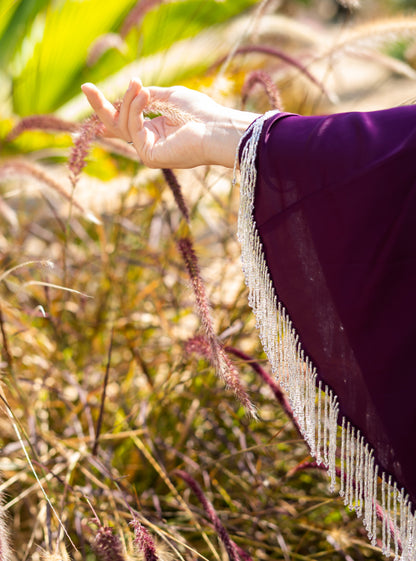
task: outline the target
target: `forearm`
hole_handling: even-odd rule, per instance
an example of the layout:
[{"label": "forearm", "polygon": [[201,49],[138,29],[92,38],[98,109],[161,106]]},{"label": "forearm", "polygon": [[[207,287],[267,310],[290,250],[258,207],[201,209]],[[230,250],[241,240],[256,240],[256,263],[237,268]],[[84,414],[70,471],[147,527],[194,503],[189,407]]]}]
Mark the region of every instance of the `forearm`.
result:
[{"label": "forearm", "polygon": [[209,126],[207,137],[205,144],[205,158],[207,164],[221,165],[229,168],[233,168],[237,149],[240,139],[248,127],[259,115],[259,114],[231,109],[227,109],[224,113],[214,124]]}]

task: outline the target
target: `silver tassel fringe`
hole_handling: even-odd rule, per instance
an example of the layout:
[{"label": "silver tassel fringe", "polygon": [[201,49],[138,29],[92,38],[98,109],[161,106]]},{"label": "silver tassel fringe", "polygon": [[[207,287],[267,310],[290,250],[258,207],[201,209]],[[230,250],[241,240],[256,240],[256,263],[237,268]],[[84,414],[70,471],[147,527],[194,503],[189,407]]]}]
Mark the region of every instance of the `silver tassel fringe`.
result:
[{"label": "silver tassel fringe", "polygon": [[[338,425],[338,400],[331,390],[320,382],[316,384],[316,370],[304,353],[299,342],[299,338],[285,309],[278,300],[272,284],[253,214],[254,208],[254,193],[257,173],[255,165],[258,143],[264,123],[275,111],[264,114],[253,123],[241,140],[248,136],[240,162],[241,187],[238,226],[238,238],[240,242],[242,266],[249,292],[249,303],[253,310],[261,341],[277,380],[286,392],[303,435],[318,464],[324,464],[329,474],[331,492],[335,490],[337,471],[340,477],[339,492],[347,506],[361,517],[372,545],[380,544],[385,556],[395,555],[395,561],[416,561],[416,514],[413,514],[409,500],[403,489],[399,490],[396,483],[375,465],[374,452],[365,441],[364,437],[343,417]],[[234,178],[235,182],[240,146],[237,151]]]}]

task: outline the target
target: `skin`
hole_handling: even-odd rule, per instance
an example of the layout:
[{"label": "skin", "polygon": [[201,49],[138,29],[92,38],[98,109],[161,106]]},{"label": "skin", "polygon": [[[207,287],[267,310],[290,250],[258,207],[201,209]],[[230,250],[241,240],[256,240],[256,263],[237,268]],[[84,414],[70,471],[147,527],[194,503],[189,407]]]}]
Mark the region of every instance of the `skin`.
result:
[{"label": "skin", "polygon": [[[144,87],[138,78],[133,78],[124,96],[120,109],[116,110],[97,87],[89,83],[83,84],[82,89],[91,106],[105,126],[105,135],[117,137],[133,144],[141,161],[150,168],[191,168],[196,166],[215,164],[233,168],[239,140],[251,122],[257,118],[258,114],[227,108],[217,103],[205,94],[180,86],[167,88],[153,87]],[[144,118],[143,113],[148,104],[155,101],[167,102],[195,118],[181,124],[175,124],[165,116],[159,116],[150,120]]]}]

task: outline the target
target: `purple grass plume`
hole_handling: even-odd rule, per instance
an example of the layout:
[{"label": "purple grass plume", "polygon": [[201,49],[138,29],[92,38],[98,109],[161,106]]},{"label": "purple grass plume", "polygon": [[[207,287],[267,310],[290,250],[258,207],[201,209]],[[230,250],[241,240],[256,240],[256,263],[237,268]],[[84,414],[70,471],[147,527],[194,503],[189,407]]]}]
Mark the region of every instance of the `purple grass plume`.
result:
[{"label": "purple grass plume", "polygon": [[85,120],[76,134],[74,140],[74,145],[70,153],[68,161],[68,165],[70,172],[70,179],[74,189],[81,173],[86,164],[85,160],[89,153],[91,144],[95,139],[103,134],[104,126],[99,119],[97,115],[93,114],[92,116]]},{"label": "purple grass plume", "polygon": [[101,561],[126,561],[123,546],[119,537],[115,535],[110,527],[105,527],[100,525],[97,531],[94,542],[92,546],[94,551],[100,560]]},{"label": "purple grass plume", "polygon": [[137,518],[134,518],[131,524],[134,530],[134,545],[137,546],[138,550],[143,553],[145,561],[158,561],[159,558],[156,552],[156,547],[152,537],[148,531],[140,522]]},{"label": "purple grass plume", "polygon": [[72,122],[61,119],[53,115],[45,114],[43,115],[33,115],[22,118],[19,122],[7,135],[6,139],[9,143],[14,140],[24,132],[31,130],[36,130],[52,132],[62,132],[73,133],[80,129],[80,125]]},{"label": "purple grass plume", "polygon": [[146,13],[148,11],[162,2],[164,0],[138,0],[135,6],[129,13],[125,19],[122,26],[121,31],[121,36],[125,37],[133,27],[138,26]]},{"label": "purple grass plume", "polygon": [[209,303],[204,284],[202,279],[196,254],[193,247],[192,240],[188,237],[179,238],[178,247],[184,262],[191,281],[196,301],[196,307],[206,339],[209,350],[206,354],[214,367],[217,373],[224,381],[226,385],[234,394],[247,411],[252,417],[256,417],[256,410],[241,382],[239,373],[235,366],[225,352],[221,343],[215,333]]},{"label": "purple grass plume", "polygon": [[183,480],[188,485],[202,505],[204,510],[214,527],[220,540],[223,543],[229,557],[230,561],[252,561],[250,556],[246,552],[236,545],[234,541],[230,537],[227,531],[221,522],[212,504],[207,498],[199,485],[191,475],[182,470],[175,470],[175,474]]},{"label": "purple grass plume", "polygon": [[[239,47],[233,54],[233,57],[240,54],[259,53],[277,58],[296,68],[307,78],[319,88],[326,96],[326,97],[332,101],[333,97],[327,90],[323,84],[300,62],[295,58],[281,50],[267,45],[247,45]],[[228,54],[215,62],[211,68],[215,69],[226,61],[228,57]]]},{"label": "purple grass plume", "polygon": [[189,223],[190,219],[189,210],[183,196],[182,189],[174,173],[171,169],[162,169],[163,174],[174,196],[175,201],[185,220]]},{"label": "purple grass plume", "polygon": [[94,41],[89,49],[87,57],[87,64],[92,67],[103,55],[106,52],[111,49],[117,49],[121,54],[125,54],[127,50],[127,46],[120,35],[116,33],[107,33],[100,36]]},{"label": "purple grass plume", "polygon": [[268,73],[261,70],[255,70],[248,74],[243,85],[242,92],[242,101],[244,106],[250,94],[255,86],[259,83],[264,89],[268,97],[271,108],[283,111],[283,104],[277,87]]},{"label": "purple grass plume", "polygon": [[[285,394],[280,386],[266,370],[256,361],[242,351],[231,346],[223,347],[225,352],[233,355],[238,358],[243,360],[249,364],[252,368],[270,388],[274,396],[281,406],[285,413],[292,422],[299,435],[303,438],[300,428],[290,404]],[[196,354],[202,356],[211,360],[211,346],[207,338],[203,335],[197,335],[187,340],[185,344],[185,351],[190,354]]]},{"label": "purple grass plume", "polygon": [[287,397],[277,382],[258,362],[254,360],[248,355],[239,349],[230,346],[226,346],[225,351],[247,362],[252,368],[270,388],[274,396],[281,406],[283,410],[292,422],[299,435],[303,438],[303,436],[295,415]]}]

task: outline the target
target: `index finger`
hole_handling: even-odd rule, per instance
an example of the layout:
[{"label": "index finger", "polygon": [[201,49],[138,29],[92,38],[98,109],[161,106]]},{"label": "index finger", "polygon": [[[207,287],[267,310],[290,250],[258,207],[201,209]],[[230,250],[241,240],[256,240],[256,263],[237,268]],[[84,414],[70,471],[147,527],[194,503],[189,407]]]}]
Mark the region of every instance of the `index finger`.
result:
[{"label": "index finger", "polygon": [[115,107],[109,102],[101,91],[92,83],[86,83],[81,86],[82,91],[86,96],[91,106],[107,129],[114,129],[118,113]]}]

